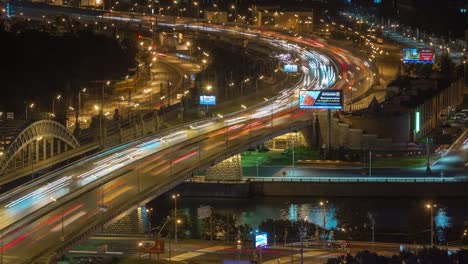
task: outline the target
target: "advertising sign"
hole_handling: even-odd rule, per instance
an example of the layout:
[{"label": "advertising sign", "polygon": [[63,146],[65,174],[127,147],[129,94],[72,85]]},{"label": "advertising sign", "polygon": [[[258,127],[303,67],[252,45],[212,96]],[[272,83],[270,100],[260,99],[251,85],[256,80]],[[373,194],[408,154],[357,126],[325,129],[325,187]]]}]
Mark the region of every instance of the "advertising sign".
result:
[{"label": "advertising sign", "polygon": [[201,95],[199,100],[199,104],[202,105],[216,105],[216,96],[210,95]]},{"label": "advertising sign", "polygon": [[300,108],[327,109],[343,109],[343,95],[341,90],[299,90],[299,104]]},{"label": "advertising sign", "polygon": [[257,233],[255,236],[255,248],[262,248],[267,247],[268,243],[267,242],[267,233]]},{"label": "advertising sign", "polygon": [[209,218],[211,215],[211,207],[209,206],[202,206],[197,209],[197,213],[198,219],[202,219]]},{"label": "advertising sign", "polygon": [[188,51],[189,50],[189,46],[187,45],[176,45],[176,50],[184,50]]},{"label": "advertising sign", "polygon": [[292,58],[291,55],[288,53],[284,54],[280,54],[275,57],[278,58],[280,61],[285,62],[291,61]]},{"label": "advertising sign", "polygon": [[162,240],[156,240],[154,241],[143,241],[139,244],[139,248],[141,252],[148,253],[164,253],[164,241]]},{"label": "advertising sign", "polygon": [[433,49],[423,48],[419,49],[417,48],[407,48],[403,49],[403,62],[406,63],[434,63],[434,51]]},{"label": "advertising sign", "polygon": [[247,260],[231,260],[223,259],[223,264],[251,264],[251,261]]},{"label": "advertising sign", "polygon": [[293,64],[285,64],[284,67],[284,72],[287,73],[295,73],[299,70],[298,69],[297,65]]}]

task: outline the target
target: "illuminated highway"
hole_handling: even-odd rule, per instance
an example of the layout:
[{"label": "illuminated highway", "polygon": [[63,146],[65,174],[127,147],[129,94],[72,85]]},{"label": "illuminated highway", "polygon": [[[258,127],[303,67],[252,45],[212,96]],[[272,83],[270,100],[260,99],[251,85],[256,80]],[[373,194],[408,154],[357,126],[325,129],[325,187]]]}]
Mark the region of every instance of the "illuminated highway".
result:
[{"label": "illuminated highway", "polygon": [[[192,30],[200,30],[214,33],[239,34],[265,42],[277,49],[292,49],[294,55],[300,58],[301,79],[295,86],[284,90],[277,96],[263,103],[236,113],[205,120],[180,127],[105,151],[70,165],[39,180],[3,194],[0,198],[0,215],[1,219],[3,263],[20,263],[29,261],[68,244],[70,240],[85,237],[92,231],[88,230],[113,217],[116,211],[138,204],[141,196],[162,185],[169,183],[171,188],[180,181],[176,178],[213,159],[223,153],[235,152],[248,146],[252,142],[285,132],[290,128],[296,129],[310,124],[312,112],[298,109],[298,90],[303,89],[341,89],[351,82],[350,68],[362,67],[364,73],[365,62],[359,65],[344,61],[339,55],[332,60],[328,55],[332,53],[326,46],[315,41],[298,38],[272,32],[260,32],[256,30],[243,30],[232,28],[191,24],[186,26]],[[322,51],[329,50],[329,54],[325,55]],[[355,75],[361,74],[359,69]]]}]

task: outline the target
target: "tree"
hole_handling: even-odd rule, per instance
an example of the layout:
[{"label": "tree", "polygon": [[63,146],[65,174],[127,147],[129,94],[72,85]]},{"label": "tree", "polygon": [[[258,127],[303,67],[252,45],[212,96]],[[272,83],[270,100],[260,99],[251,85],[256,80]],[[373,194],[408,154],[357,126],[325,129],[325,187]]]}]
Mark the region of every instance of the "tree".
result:
[{"label": "tree", "polygon": [[438,62],[440,66],[440,74],[444,77],[449,78],[453,77],[454,68],[454,64],[449,56],[450,55],[446,52],[445,52],[439,57],[439,61]]}]

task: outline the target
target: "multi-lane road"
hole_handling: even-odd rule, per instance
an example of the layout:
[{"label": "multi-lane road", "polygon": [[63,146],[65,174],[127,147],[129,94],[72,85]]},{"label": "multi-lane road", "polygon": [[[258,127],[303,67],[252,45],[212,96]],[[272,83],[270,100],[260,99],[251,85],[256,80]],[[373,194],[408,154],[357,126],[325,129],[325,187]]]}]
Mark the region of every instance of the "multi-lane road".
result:
[{"label": "multi-lane road", "polygon": [[[176,182],[175,177],[182,172],[186,172],[219,155],[230,150],[246,146],[256,139],[266,138],[292,127],[300,127],[308,124],[312,113],[298,108],[298,89],[341,89],[347,86],[356,76],[369,74],[370,68],[367,62],[355,61],[344,56],[333,56],[340,52],[317,41],[273,32],[267,32],[224,26],[190,24],[184,23],[186,29],[203,31],[212,34],[234,34],[264,42],[279,50],[287,49],[300,59],[301,79],[295,86],[285,89],[277,96],[261,104],[227,116],[220,116],[175,128],[165,132],[110,149],[65,167],[35,182],[21,186],[0,196],[0,224],[2,232],[2,257],[5,263],[20,263],[28,261],[67,244],[91,227],[99,224],[118,208],[136,203],[140,195],[148,190],[169,182]],[[165,24],[170,27],[177,25]]]}]

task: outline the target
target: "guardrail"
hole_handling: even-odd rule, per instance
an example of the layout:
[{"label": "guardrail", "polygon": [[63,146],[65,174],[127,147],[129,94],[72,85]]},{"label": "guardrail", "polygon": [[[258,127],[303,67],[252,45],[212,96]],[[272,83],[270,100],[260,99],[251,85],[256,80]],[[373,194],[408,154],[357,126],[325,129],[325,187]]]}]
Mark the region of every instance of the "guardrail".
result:
[{"label": "guardrail", "polygon": [[289,183],[306,182],[329,183],[439,183],[462,182],[468,182],[468,177],[448,177],[444,178],[436,177],[381,177],[383,178],[375,177],[267,177],[251,177],[247,179],[246,178],[246,182],[276,182]]}]

